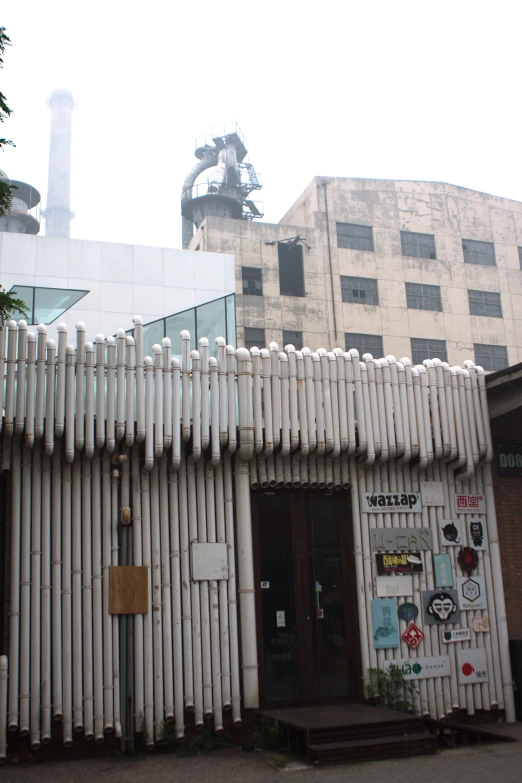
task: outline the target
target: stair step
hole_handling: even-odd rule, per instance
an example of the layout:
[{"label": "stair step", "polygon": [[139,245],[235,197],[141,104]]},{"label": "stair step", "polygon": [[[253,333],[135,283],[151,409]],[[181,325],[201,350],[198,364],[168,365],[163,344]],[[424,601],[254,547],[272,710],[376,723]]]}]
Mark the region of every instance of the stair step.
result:
[{"label": "stair step", "polygon": [[345,726],[331,727],[320,729],[311,729],[309,735],[311,744],[322,744],[330,742],[368,740],[385,736],[402,736],[406,734],[417,735],[424,733],[426,729],[422,720],[417,721],[411,721],[399,722],[392,724],[362,724],[358,726]]},{"label": "stair step", "polygon": [[435,753],[437,749],[437,738],[428,732],[423,732],[422,734],[402,735],[391,735],[377,738],[315,744],[310,744],[307,748],[312,759],[322,763],[331,763],[347,761],[371,760],[429,754]]}]

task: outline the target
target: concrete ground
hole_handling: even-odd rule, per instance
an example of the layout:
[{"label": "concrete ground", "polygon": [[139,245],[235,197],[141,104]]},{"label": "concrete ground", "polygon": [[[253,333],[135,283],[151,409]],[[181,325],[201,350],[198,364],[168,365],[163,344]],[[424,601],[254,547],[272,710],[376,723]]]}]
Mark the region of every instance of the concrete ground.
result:
[{"label": "concrete ground", "polygon": [[115,758],[21,764],[8,763],[0,770],[0,781],[6,783],[51,781],[55,783],[90,783],[95,780],[104,783],[161,783],[180,779],[184,783],[309,783],[344,783],[349,776],[350,783],[456,783],[489,783],[495,780],[501,783],[519,783],[522,779],[522,724],[507,727],[491,726],[491,730],[517,737],[517,742],[458,748],[439,751],[436,755],[398,760],[390,760],[324,767],[308,767],[300,762],[291,761],[285,767],[279,766],[281,757],[270,753],[243,752],[236,747],[202,756],[182,758],[167,754],[140,755],[128,758]]}]

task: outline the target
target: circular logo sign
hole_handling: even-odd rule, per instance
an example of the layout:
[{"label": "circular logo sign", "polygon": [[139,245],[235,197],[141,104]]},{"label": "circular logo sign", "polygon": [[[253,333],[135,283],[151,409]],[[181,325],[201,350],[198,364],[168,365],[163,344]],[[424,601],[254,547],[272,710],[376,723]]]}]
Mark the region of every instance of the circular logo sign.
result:
[{"label": "circular logo sign", "polygon": [[416,605],[412,603],[407,602],[399,605],[397,610],[399,618],[409,623],[415,620],[418,615],[419,611]]}]

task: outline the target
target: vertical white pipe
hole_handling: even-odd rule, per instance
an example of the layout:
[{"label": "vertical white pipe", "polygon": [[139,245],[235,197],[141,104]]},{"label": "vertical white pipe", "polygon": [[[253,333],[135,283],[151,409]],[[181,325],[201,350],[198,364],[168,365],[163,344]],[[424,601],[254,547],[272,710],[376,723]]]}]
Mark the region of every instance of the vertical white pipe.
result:
[{"label": "vertical white pipe", "polygon": [[190,333],[186,330],[182,330],[180,334],[182,342],[182,362],[181,364],[182,378],[182,437],[184,442],[189,441],[191,434],[191,411],[190,388]]},{"label": "vertical white pipe", "polygon": [[329,370],[329,358],[325,348],[321,348],[317,352],[320,360],[321,376],[322,392],[325,427],[325,452],[329,452],[333,450],[335,445],[334,441],[333,422],[332,404],[330,383]]},{"label": "vertical white pipe", "polygon": [[61,571],[62,561],[62,459],[61,449],[57,448],[53,452],[52,467],[52,589],[51,595],[52,607],[52,692],[53,716],[55,720],[61,720],[63,716],[62,697],[62,575]]},{"label": "vertical white pipe", "polygon": [[115,428],[116,406],[116,387],[115,383],[116,361],[116,346],[114,337],[111,336],[106,338],[107,354],[107,369],[106,412],[106,447],[110,454],[115,450]]},{"label": "vertical white pipe", "polygon": [[227,382],[228,416],[228,448],[230,453],[234,453],[237,447],[237,441],[236,398],[235,369],[235,351],[232,345],[226,345]]},{"label": "vertical white pipe", "polygon": [[[66,462],[70,464],[73,462],[75,451],[75,423],[74,419],[75,405],[75,357],[73,345],[66,345],[66,395],[65,408],[66,412],[65,419],[65,448],[64,457]],[[38,405],[38,396],[37,398],[37,407]]]},{"label": "vertical white pipe", "polygon": [[342,453],[348,449],[348,434],[347,411],[346,386],[345,367],[343,352],[340,348],[335,348],[333,352],[336,358],[337,372],[338,409],[339,413],[340,449]]},{"label": "vertical white pipe", "polygon": [[125,435],[125,393],[126,381],[125,377],[126,367],[125,355],[126,349],[126,340],[125,331],[121,328],[117,330],[117,336],[116,340],[117,346],[117,366],[116,370],[117,378],[116,422],[116,440],[121,441]]},{"label": "vertical white pipe", "polygon": [[130,335],[126,337],[126,363],[127,367],[126,374],[126,438],[125,442],[128,449],[133,447],[135,435],[135,406],[134,393],[136,384],[135,375],[135,345],[134,338]]},{"label": "vertical white pipe", "polygon": [[[203,715],[203,683],[202,660],[201,627],[200,582],[190,581],[191,593],[192,625],[192,652],[194,687],[194,700],[195,722],[196,726],[202,726],[204,722]],[[189,542],[189,547],[198,541],[198,528],[195,463],[190,457],[187,462],[187,486],[188,508]]]},{"label": "vertical white pipe", "polygon": [[[34,443],[35,413],[35,396],[36,392],[35,375],[36,349],[36,335],[33,331],[28,333],[27,356],[27,365],[26,378],[27,382],[26,403],[25,438],[25,443],[28,448],[32,448]],[[1,375],[2,381],[0,385],[3,389],[4,384],[3,379],[3,375]]]},{"label": "vertical white pipe", "polygon": [[16,366],[17,340],[17,335],[18,327],[15,320],[8,321],[8,348],[6,364],[6,383],[5,406],[5,415],[4,430],[7,437],[12,437],[14,430],[15,392]]},{"label": "vertical white pipe", "polygon": [[15,435],[21,435],[24,430],[24,416],[25,412],[26,384],[27,346],[27,324],[25,320],[20,320],[18,324],[18,339],[16,381],[16,403],[15,424],[14,431]]},{"label": "vertical white pipe", "polygon": [[219,425],[220,415],[219,408],[220,404],[219,395],[219,387],[218,364],[215,357],[210,357],[209,361],[210,383],[211,417],[211,464],[216,467],[220,461],[220,438]]},{"label": "vertical white pipe", "polygon": [[174,470],[179,470],[181,458],[181,423],[180,408],[181,404],[180,395],[180,363],[178,358],[174,357],[171,361],[172,373],[172,423],[173,429],[172,452],[172,466]]},{"label": "vertical white pipe", "polygon": [[153,348],[154,376],[154,458],[159,460],[163,453],[164,444],[163,440],[164,436],[164,407],[163,394],[164,390],[163,371],[163,351],[160,345],[155,344]]},{"label": "vertical white pipe", "polygon": [[295,451],[299,444],[298,400],[297,394],[296,354],[294,345],[287,345],[285,348],[288,358],[289,397],[290,423],[290,450]]},{"label": "vertical white pipe", "polygon": [[94,711],[94,738],[96,743],[103,742],[104,726],[103,722],[104,702],[103,679],[103,619],[102,560],[101,465],[100,453],[96,450],[92,463],[92,617],[93,625],[92,629],[93,645]]},{"label": "vertical white pipe", "polygon": [[94,362],[95,358],[94,351],[94,347],[91,342],[87,342],[85,346],[85,356],[86,360],[85,371],[85,454],[88,461],[93,458],[95,446],[94,402]]},{"label": "vertical white pipe", "polygon": [[203,453],[207,450],[210,440],[209,417],[209,346],[207,337],[203,337],[199,340],[200,346],[201,372],[201,419],[202,423],[201,446]]},{"label": "vertical white pipe", "polygon": [[222,337],[216,337],[215,342],[218,349],[218,355],[217,359],[218,363],[219,389],[219,403],[220,407],[219,420],[220,442],[222,447],[226,445],[228,438],[228,415],[227,392],[226,363],[226,340]]},{"label": "vertical white pipe", "polygon": [[162,339],[163,359],[163,376],[164,380],[163,391],[164,412],[163,416],[164,426],[163,440],[165,449],[168,450],[172,447],[172,388],[171,343],[170,338],[166,337]]},{"label": "vertical white pipe", "polygon": [[190,353],[192,368],[192,459],[197,462],[201,456],[201,389],[200,366],[200,359],[199,352],[195,350]]},{"label": "vertical white pipe", "polygon": [[[112,615],[112,635],[113,639],[112,646],[113,659],[112,664],[113,688],[114,720],[114,727],[115,737],[121,738],[122,734],[122,729],[120,715],[120,664],[119,641],[119,615]],[[118,494],[119,474],[118,470],[112,470],[111,493],[111,561],[113,566],[117,566],[119,561],[119,548],[118,533],[119,511]]]},{"label": "vertical white pipe", "polygon": [[71,533],[71,466],[67,461],[63,466],[62,501],[62,668],[63,718],[62,722],[63,744],[67,747],[72,745],[73,739],[72,688],[72,566]]},{"label": "vertical white pipe", "polygon": [[361,385],[361,402],[362,408],[360,409],[362,416],[358,413],[358,424],[362,418],[365,422],[365,437],[366,447],[365,452],[360,452],[361,443],[356,451],[362,455],[366,454],[366,458],[364,461],[364,466],[370,466],[374,464],[376,457],[373,420],[371,409],[367,367],[365,363],[358,362],[354,364],[354,370],[357,366],[357,371],[360,375]]},{"label": "vertical white pipe", "polygon": [[99,450],[103,449],[105,442],[105,401],[106,389],[105,366],[105,356],[106,350],[104,334],[97,334],[96,337],[96,446]]},{"label": "vertical white pipe", "polygon": [[259,349],[255,347],[251,349],[253,376],[253,399],[254,421],[254,450],[256,454],[260,453],[263,449],[263,427],[262,404],[261,367],[261,358]]},{"label": "vertical white pipe", "polygon": [[165,720],[173,721],[175,716],[174,705],[173,658],[173,638],[172,627],[171,578],[169,516],[169,480],[166,453],[161,458],[159,465],[160,519],[161,571],[160,569],[161,584],[162,618],[163,658],[164,699],[165,705]]},{"label": "vertical white pipe", "polygon": [[300,442],[301,447],[300,452],[300,457],[306,457],[310,451],[308,420],[308,416],[306,392],[304,359],[301,351],[295,351],[296,361],[297,383],[298,419]]},{"label": "vertical white pipe", "polygon": [[154,371],[152,357],[145,357],[144,361],[145,379],[145,456],[144,469],[151,472],[154,462]]},{"label": "vertical white pipe", "polygon": [[78,451],[83,450],[84,444],[84,401],[85,389],[84,385],[85,349],[85,324],[81,321],[76,324],[77,339],[76,354],[76,423],[75,446]]},{"label": "vertical white pipe", "polygon": [[260,351],[261,358],[263,391],[262,389],[263,399],[264,427],[264,452],[267,456],[273,453],[273,427],[272,404],[271,377],[271,363],[269,351],[265,348]]},{"label": "vertical white pipe", "polygon": [[41,672],[41,691],[40,726],[42,743],[48,744],[51,740],[51,639],[52,635],[51,620],[51,593],[52,589],[51,576],[51,461],[49,456],[44,456],[42,466],[42,479],[41,548],[42,552],[41,557]]},{"label": "vertical white pipe", "polygon": [[184,449],[181,454],[179,474],[179,509],[180,531],[181,584],[182,616],[183,661],[184,671],[184,689],[185,709],[192,711],[195,707],[194,697],[192,636],[191,588],[190,565],[190,542],[188,512],[187,467]]},{"label": "vertical white pipe", "polygon": [[314,388],[315,408],[316,421],[317,443],[317,454],[322,455],[326,449],[325,430],[325,424],[323,402],[323,396],[320,358],[318,353],[315,352],[311,354],[313,373]]},{"label": "vertical white pipe", "polygon": [[114,686],[113,679],[112,618],[109,612],[109,583],[110,577],[109,573],[112,562],[111,548],[112,544],[111,478],[110,454],[105,450],[102,459],[102,562],[103,584],[103,646],[104,662],[103,667],[104,711],[104,733],[110,733],[114,732],[114,700],[113,696]]},{"label": "vertical white pipe", "polygon": [[33,467],[31,479],[32,503],[30,574],[30,603],[31,607],[30,620],[31,625],[30,634],[30,732],[31,750],[38,750],[41,744],[40,735],[41,675],[41,561],[42,550],[41,485],[42,481],[41,462],[41,451],[38,443],[33,452]]},{"label": "vertical white pipe", "polygon": [[[209,584],[207,580],[199,581],[200,600],[201,634],[203,685],[203,708],[205,716],[211,715],[213,710],[212,683],[212,668],[209,593]],[[202,460],[196,464],[197,527],[198,543],[207,543],[207,531],[205,485],[205,470]]]},{"label": "vertical white pipe", "polygon": [[277,449],[280,443],[280,388],[279,375],[280,371],[279,364],[279,355],[277,343],[273,342],[269,345],[271,368],[271,384],[272,406],[273,438],[273,448]]},{"label": "vertical white pipe", "polygon": [[55,382],[56,367],[55,360],[56,350],[54,340],[47,340],[47,369],[46,392],[46,407],[44,431],[45,432],[44,441],[45,455],[49,456],[53,454],[54,447],[55,424],[54,426],[55,402],[56,393]]},{"label": "vertical white pipe", "polygon": [[[83,673],[84,695],[83,693],[85,737],[88,741],[94,738],[94,701],[93,678],[93,576],[92,550],[91,546],[93,531],[91,463],[87,453],[89,446],[89,420],[87,415],[86,430],[86,451],[83,463],[78,466],[82,469],[81,486],[82,510],[81,525],[82,535],[81,539],[82,555],[82,616],[83,624],[82,639]],[[94,350],[89,351],[88,345],[92,348],[92,344],[86,344],[87,367],[94,358]],[[87,375],[87,401],[89,397],[89,375]],[[87,402],[87,410],[91,403]]]},{"label": "vertical white pipe", "polygon": [[309,452],[315,451],[317,444],[316,415],[315,410],[315,395],[313,375],[313,365],[311,352],[309,348],[305,347],[302,351],[304,366],[304,378],[307,413],[307,418],[309,445]]},{"label": "vertical white pipe", "polygon": [[327,352],[328,364],[328,372],[330,379],[330,398],[332,413],[333,440],[334,444],[332,452],[333,459],[338,456],[340,452],[340,433],[339,410],[337,371],[337,361],[334,352]]},{"label": "vertical white pipe", "polygon": [[[0,378],[4,379],[6,370],[6,359],[7,351],[6,353],[7,326],[0,324]],[[3,381],[0,385],[0,411],[3,411],[4,407],[4,391],[5,385]],[[2,433],[3,423],[3,416],[0,416],[0,434]]]},{"label": "vertical white pipe", "polygon": [[144,374],[143,327],[143,322],[141,317],[137,315],[132,318],[135,326],[134,331],[136,366],[136,415],[137,419],[136,432],[136,441],[139,443],[143,441],[145,437],[145,401]]},{"label": "vertical white pipe", "polygon": [[45,325],[39,324],[37,328],[37,368],[36,372],[37,376],[35,423],[35,439],[42,439],[44,432],[44,410],[45,390],[46,350],[47,330]]},{"label": "vertical white pipe", "polygon": [[289,388],[288,365],[288,355],[282,351],[279,355],[281,396],[281,456],[286,457],[290,452],[291,439],[290,430],[290,405]]},{"label": "vertical white pipe", "polygon": [[147,612],[143,617],[144,639],[144,731],[145,735],[144,739],[146,746],[150,748],[154,746],[154,667],[153,644],[153,607],[151,548],[151,509],[150,486],[150,472],[144,468],[141,475],[142,536],[143,566],[147,567],[148,581],[148,601]]},{"label": "vertical white pipe", "polygon": [[150,489],[150,511],[152,584],[153,652],[154,680],[154,726],[156,743],[162,739],[162,723],[164,715],[163,658],[162,636],[163,632],[161,610],[162,612],[161,556],[159,498],[159,479],[158,462],[155,461],[151,472]]},{"label": "vertical white pipe", "polygon": [[[230,709],[232,705],[231,688],[230,649],[229,641],[230,637],[228,611],[228,582],[225,578],[218,581],[219,601],[220,652],[221,662],[221,680],[223,709]],[[226,544],[225,507],[223,465],[221,461],[215,468],[215,505],[217,542]]]},{"label": "vertical white pipe", "polygon": [[179,505],[178,490],[178,472],[169,466],[169,510],[170,532],[171,582],[171,592],[173,635],[173,645],[172,650],[173,660],[174,692],[174,709],[176,737],[180,738],[184,736],[184,724],[183,641],[182,628],[183,620],[181,598],[182,591],[181,584],[181,559]]},{"label": "vertical white pipe", "polygon": [[[135,614],[134,619],[134,706],[135,723],[134,728],[136,733],[140,733],[143,727],[142,723],[144,719],[145,706],[144,697],[144,614]],[[143,566],[142,547],[142,523],[141,490],[139,455],[139,447],[135,444],[132,449],[131,459],[132,493],[132,521],[133,565],[138,566]]]},{"label": "vertical white pipe", "polygon": [[225,515],[226,537],[228,552],[228,590],[231,678],[232,710],[233,723],[238,726],[241,722],[239,652],[238,637],[237,604],[236,567],[234,523],[234,500],[231,456],[227,450],[223,455],[224,490],[225,498]]},{"label": "vertical white pipe", "polygon": [[0,762],[4,762],[7,757],[7,741],[6,736],[7,722],[6,718],[8,702],[8,659],[6,655],[2,655],[0,658]]},{"label": "vertical white pipe", "polygon": [[56,374],[57,378],[56,391],[56,403],[55,436],[60,439],[63,435],[64,429],[65,407],[65,383],[66,367],[65,363],[67,335],[67,327],[65,323],[60,323],[57,328],[58,334],[57,361],[57,365]]},{"label": "vertical white pipe", "polygon": [[20,734],[27,737],[30,733],[30,716],[29,711],[30,689],[31,611],[31,487],[32,480],[31,469],[31,451],[24,449],[22,465],[22,511],[21,534],[21,627],[20,650]]},{"label": "vertical white pipe", "polygon": [[72,467],[72,612],[73,654],[72,664],[73,686],[73,727],[76,732],[82,731],[84,726],[83,715],[83,678],[82,674],[83,654],[82,609],[82,525],[81,504],[82,500],[81,485],[81,457],[77,454]]},{"label": "vertical white pipe", "polygon": [[[210,614],[211,649],[212,681],[212,696],[215,732],[223,732],[222,703],[221,660],[219,610],[219,603],[218,584],[217,580],[211,580],[209,586]],[[215,483],[214,468],[208,463],[206,467],[206,493],[207,542],[216,543]]]}]

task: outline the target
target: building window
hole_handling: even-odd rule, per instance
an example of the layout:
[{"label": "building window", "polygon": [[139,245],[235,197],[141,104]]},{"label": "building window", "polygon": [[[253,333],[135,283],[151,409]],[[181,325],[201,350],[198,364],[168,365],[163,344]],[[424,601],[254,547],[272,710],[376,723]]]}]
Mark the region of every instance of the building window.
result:
[{"label": "building window", "polygon": [[250,349],[254,347],[263,348],[265,347],[265,330],[261,328],[257,328],[245,327],[244,332],[244,340],[245,348]]},{"label": "building window", "polygon": [[263,296],[262,279],[262,272],[261,268],[253,267],[248,267],[242,266],[242,282],[243,294],[246,295]]},{"label": "building window", "polygon": [[279,274],[280,286],[280,294],[283,295],[305,297],[303,258],[303,249],[301,244],[278,242],[278,249]]},{"label": "building window", "polygon": [[490,242],[463,239],[462,244],[465,263],[480,265],[492,266],[496,265],[494,246],[494,244]]},{"label": "building window", "polygon": [[347,351],[353,348],[357,349],[361,358],[365,353],[369,353],[376,357],[383,357],[383,347],[382,336],[376,335],[357,333],[345,333],[345,350]]},{"label": "building window", "polygon": [[406,289],[407,307],[411,309],[416,309],[436,311],[442,311],[441,297],[440,292],[440,287],[435,285],[411,283],[405,283]]},{"label": "building window", "polygon": [[354,249],[368,251],[374,251],[373,236],[373,230],[371,226],[343,223],[336,223],[337,239],[337,246],[341,248]]},{"label": "building window", "polygon": [[436,259],[435,239],[434,235],[414,232],[400,231],[401,235],[402,255],[405,256],[432,259]]},{"label": "building window", "polygon": [[520,245],[518,248],[518,252],[519,258],[520,267],[522,270],[522,248]]},{"label": "building window", "polygon": [[499,293],[473,290],[468,290],[470,315],[497,317],[502,318],[501,298]]},{"label": "building window", "polygon": [[283,330],[283,346],[290,344],[294,346],[296,350],[302,350],[303,344],[302,335],[302,331],[295,331]]},{"label": "building window", "polygon": [[418,338],[411,338],[412,361],[413,365],[422,364],[425,359],[439,358],[442,361],[447,361],[446,341],[441,340]]},{"label": "building window", "polygon": [[342,301],[348,303],[357,303],[371,305],[378,305],[378,287],[377,280],[370,278],[366,278],[341,275],[341,285]]},{"label": "building window", "polygon": [[494,371],[500,370],[508,367],[508,361],[507,350],[506,346],[482,344],[474,344],[475,359],[475,363],[480,366],[485,370]]},{"label": "building window", "polygon": [[[49,324],[53,322],[90,292],[85,290],[21,286],[15,285],[9,290],[25,303],[28,313],[27,318],[28,324]],[[17,312],[11,312],[10,317],[18,320],[26,317]]]}]

